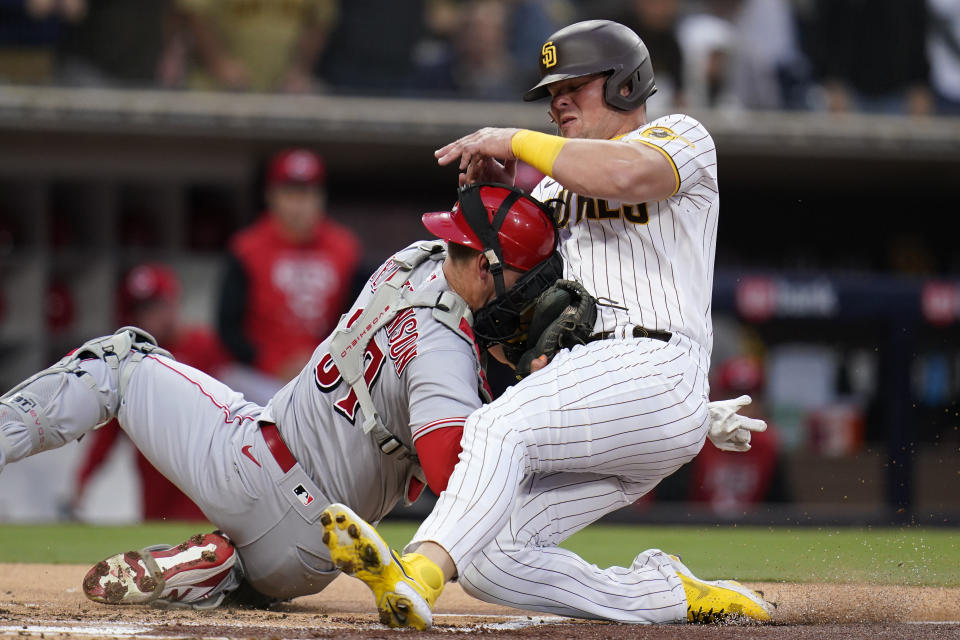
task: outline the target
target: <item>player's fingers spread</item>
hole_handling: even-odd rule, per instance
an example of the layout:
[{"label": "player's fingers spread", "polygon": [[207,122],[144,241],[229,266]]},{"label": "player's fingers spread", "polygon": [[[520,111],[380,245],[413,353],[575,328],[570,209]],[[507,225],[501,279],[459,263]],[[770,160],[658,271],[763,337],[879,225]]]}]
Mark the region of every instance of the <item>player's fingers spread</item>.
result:
[{"label": "player's fingers spread", "polygon": [[454,161],[459,157],[459,153],[456,148],[447,151],[437,156],[438,164],[442,166],[448,165]]},{"label": "player's fingers spread", "polygon": [[767,423],[760,419],[741,417],[740,424],[741,427],[750,431],[759,432],[765,431],[767,427]]},{"label": "player's fingers spread", "polygon": [[473,155],[469,153],[465,149],[460,158],[460,162],[459,169],[464,172],[467,171],[468,168],[473,159]]},{"label": "player's fingers spread", "polygon": [[471,162],[467,169],[466,176],[468,182],[471,183],[479,182],[484,180],[485,175],[483,163],[475,161],[471,161]]},{"label": "player's fingers spread", "polygon": [[442,147],[434,152],[435,157],[437,157],[439,164],[444,165],[448,164],[452,162],[461,155],[463,148],[465,138],[461,138]]}]

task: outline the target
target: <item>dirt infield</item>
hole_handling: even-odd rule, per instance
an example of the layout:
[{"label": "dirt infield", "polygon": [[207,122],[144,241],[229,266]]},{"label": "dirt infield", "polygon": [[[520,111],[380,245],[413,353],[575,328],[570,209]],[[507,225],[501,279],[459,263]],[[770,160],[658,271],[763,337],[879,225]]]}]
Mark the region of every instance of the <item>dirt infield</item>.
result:
[{"label": "dirt infield", "polygon": [[110,607],[86,601],[79,587],[87,566],[18,564],[0,564],[0,638],[69,638],[150,639],[219,638],[238,639],[365,638],[416,637],[447,632],[480,633],[486,638],[578,638],[642,638],[657,640],[670,638],[722,640],[844,638],[882,639],[893,638],[939,639],[960,638],[960,588],[906,587],[866,585],[751,584],[777,605],[774,625],[707,627],[680,625],[641,627],[572,620],[486,604],[464,594],[457,585],[450,585],[438,602],[434,630],[425,634],[409,631],[393,631],[380,626],[373,612],[373,598],[360,582],[342,576],[321,594],[296,600],[269,611],[220,610],[209,612],[158,609],[147,607]]}]

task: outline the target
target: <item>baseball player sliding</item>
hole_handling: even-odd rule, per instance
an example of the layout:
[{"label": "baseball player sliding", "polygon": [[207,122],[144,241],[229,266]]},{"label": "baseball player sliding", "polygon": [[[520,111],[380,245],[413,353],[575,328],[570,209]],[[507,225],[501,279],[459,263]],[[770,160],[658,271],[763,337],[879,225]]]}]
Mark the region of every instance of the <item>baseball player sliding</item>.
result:
[{"label": "baseball player sliding", "polygon": [[200,607],[216,607],[229,596],[242,603],[256,605],[321,591],[338,573],[321,538],[320,514],[332,502],[348,503],[365,519],[376,523],[402,498],[415,501],[426,482],[440,494],[459,455],[459,443],[465,418],[490,398],[478,347],[519,332],[519,313],[562,275],[552,211],[509,186],[483,185],[462,189],[455,209],[423,215],[427,229],[450,242],[423,242],[407,248],[388,260],[374,275],[334,333],[318,346],[303,370],[262,408],[201,371],[173,360],[147,333],[128,327],[89,342],[0,397],[0,469],[20,459],[68,443],[116,417],[126,433],[150,462],[194,501],[219,531],[195,536],[175,547],[161,546],[118,554],[95,565],[83,580],[83,591],[93,600],[116,605],[161,601]]},{"label": "baseball player sliding", "polygon": [[443,494],[401,557],[391,553],[372,527],[346,505],[332,505],[321,517],[334,563],[365,581],[375,594],[382,621],[393,626],[430,627],[432,606],[447,580],[458,579],[466,591],[488,601],[555,614],[638,623],[710,622],[733,615],[764,622],[771,614],[763,597],[732,581],[706,581],[696,578],[678,558],[652,548],[637,555],[631,566],[601,570],[556,545],[605,514],[631,504],[699,452],[708,434],[718,447],[747,449],[751,430],[764,429],[763,422],[740,420],[735,411],[747,398],[708,406],[708,374],[712,344],[711,299],[719,202],[714,141],[701,123],[685,115],[670,115],[647,123],[645,101],[656,89],[646,45],[630,29],[610,21],[586,21],[559,30],[542,45],[541,81],[523,96],[527,101],[550,97],[550,113],[560,136],[518,129],[481,129],[436,151],[440,165],[459,162],[461,185],[480,180],[512,181],[519,158],[547,175],[533,192],[541,200],[557,199],[564,273],[607,304],[602,304],[587,343],[530,362],[534,373],[470,416],[464,427],[461,456]]}]

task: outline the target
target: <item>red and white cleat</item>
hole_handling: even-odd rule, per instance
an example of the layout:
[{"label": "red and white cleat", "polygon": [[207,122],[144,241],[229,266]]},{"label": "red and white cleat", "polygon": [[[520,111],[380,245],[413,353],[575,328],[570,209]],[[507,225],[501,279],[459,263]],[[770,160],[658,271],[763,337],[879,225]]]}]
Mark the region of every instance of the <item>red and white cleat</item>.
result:
[{"label": "red and white cleat", "polygon": [[235,548],[230,540],[218,532],[194,535],[183,543],[172,548],[156,547],[117,554],[98,563],[88,571],[82,583],[85,595],[92,601],[109,604],[140,604],[158,601],[188,605],[207,599],[222,590],[238,560]]}]

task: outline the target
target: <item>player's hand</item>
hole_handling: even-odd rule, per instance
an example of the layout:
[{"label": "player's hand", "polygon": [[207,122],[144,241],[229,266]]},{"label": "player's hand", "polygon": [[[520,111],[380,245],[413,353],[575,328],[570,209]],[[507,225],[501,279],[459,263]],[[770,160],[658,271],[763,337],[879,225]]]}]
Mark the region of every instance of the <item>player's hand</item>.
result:
[{"label": "player's hand", "polygon": [[[508,359],[504,353],[502,343],[490,346],[487,351],[498,361],[506,365],[515,370],[516,368],[515,364]],[[549,359],[546,355],[542,355],[532,361],[530,367],[531,373],[538,371],[549,364]]]},{"label": "player's hand", "polygon": [[441,166],[449,165],[459,159],[459,168],[461,172],[466,173],[471,162],[475,158],[494,158],[505,163],[509,160],[514,158],[511,145],[512,136],[520,130],[513,128],[484,128],[459,139],[435,151],[434,155]]},{"label": "player's hand", "polygon": [[513,185],[516,177],[517,163],[516,158],[511,158],[502,163],[492,157],[480,156],[475,156],[468,165],[467,170],[459,174],[459,186],[481,182],[492,182]]},{"label": "player's hand", "polygon": [[743,395],[735,399],[718,401],[708,403],[710,422],[708,433],[708,437],[719,450],[744,452],[750,449],[751,432],[764,432],[768,425],[762,420],[741,416],[737,412],[752,402],[750,395]]},{"label": "player's hand", "polygon": [[545,367],[549,364],[549,360],[546,355],[542,355],[532,361],[531,360],[530,368],[531,374],[537,372]]}]

